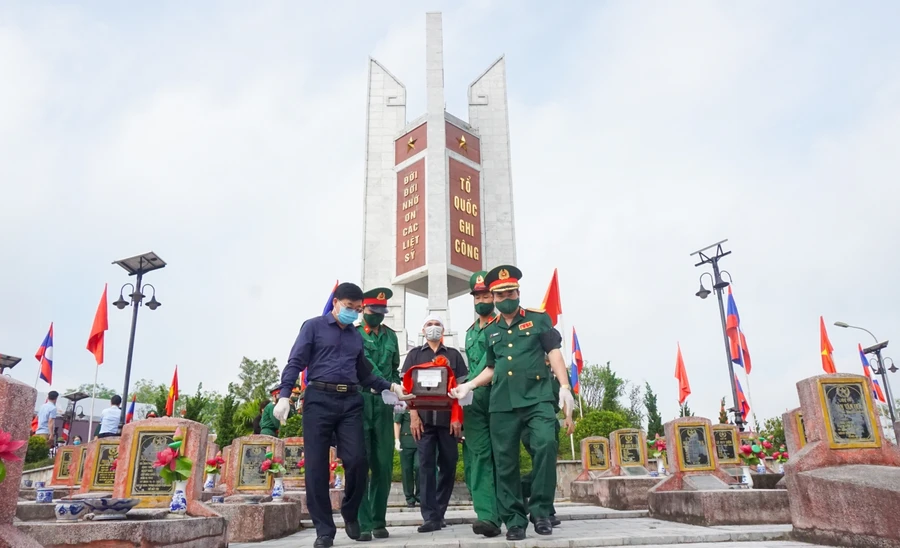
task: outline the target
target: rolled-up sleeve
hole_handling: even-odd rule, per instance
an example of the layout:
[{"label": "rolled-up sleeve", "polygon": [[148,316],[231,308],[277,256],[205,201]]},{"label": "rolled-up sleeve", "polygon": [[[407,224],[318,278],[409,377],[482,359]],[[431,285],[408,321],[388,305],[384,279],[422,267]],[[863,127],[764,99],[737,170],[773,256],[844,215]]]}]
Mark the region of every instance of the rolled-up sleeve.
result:
[{"label": "rolled-up sleeve", "polygon": [[362,386],[380,391],[386,390],[390,390],[392,383],[374,374],[372,365],[365,356],[365,350],[361,349],[357,359],[356,370],[359,381]]},{"label": "rolled-up sleeve", "polygon": [[282,372],[279,397],[284,398],[290,397],[291,393],[300,374],[308,365],[314,344],[315,338],[315,324],[307,320],[302,326],[293,346],[287,363]]}]

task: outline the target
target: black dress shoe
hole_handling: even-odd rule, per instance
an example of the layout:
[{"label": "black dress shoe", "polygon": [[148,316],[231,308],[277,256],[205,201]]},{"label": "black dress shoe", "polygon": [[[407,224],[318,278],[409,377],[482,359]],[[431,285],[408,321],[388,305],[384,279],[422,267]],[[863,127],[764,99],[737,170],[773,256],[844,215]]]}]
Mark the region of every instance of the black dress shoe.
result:
[{"label": "black dress shoe", "polygon": [[499,527],[488,521],[478,520],[473,525],[473,532],[478,535],[482,535],[489,538],[496,537],[501,533],[501,529]]},{"label": "black dress shoe", "polygon": [[371,541],[373,537],[371,532],[361,532],[357,538],[354,540],[358,541],[365,542]]},{"label": "black dress shoe", "polygon": [[388,530],[385,528],[377,528],[373,530],[372,534],[374,538],[378,539],[382,539],[387,538],[390,536]]},{"label": "black dress shoe", "polygon": [[410,502],[408,503],[407,504],[407,508],[414,508],[416,504],[414,503],[416,502]]},{"label": "black dress shoe", "polygon": [[542,535],[548,535],[552,534],[552,527],[551,522],[549,518],[539,518],[535,520],[534,528],[536,533]]},{"label": "black dress shoe", "polygon": [[313,545],[313,548],[330,548],[333,544],[333,539],[329,537],[317,537]]},{"label": "black dress shoe", "polygon": [[550,521],[552,526],[555,527],[561,525],[561,521],[555,514],[550,516]]},{"label": "black dress shoe", "polygon": [[440,525],[441,529],[442,529],[447,527],[447,523],[446,521],[442,519],[440,522]]},{"label": "black dress shoe", "polygon": [[350,539],[356,540],[360,538],[360,526],[358,521],[351,522],[347,521],[345,523],[345,531],[347,535]]},{"label": "black dress shoe", "polygon": [[437,531],[441,529],[440,521],[427,521],[421,526],[417,529],[419,533],[424,533]]},{"label": "black dress shoe", "polygon": [[506,535],[506,539],[511,541],[522,540],[526,538],[525,530],[523,527],[515,526],[510,528],[509,527]]}]

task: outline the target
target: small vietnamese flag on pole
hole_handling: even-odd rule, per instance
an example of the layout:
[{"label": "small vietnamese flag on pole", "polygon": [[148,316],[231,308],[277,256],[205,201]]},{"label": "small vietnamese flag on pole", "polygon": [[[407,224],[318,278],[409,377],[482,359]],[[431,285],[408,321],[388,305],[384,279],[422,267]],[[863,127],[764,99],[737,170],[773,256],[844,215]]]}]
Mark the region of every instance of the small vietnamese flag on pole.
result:
[{"label": "small vietnamese flag on pole", "polygon": [[833,347],[830,342],[824,322],[824,318],[820,315],[820,346],[822,365],[825,372],[829,374],[835,374],[836,370],[833,358]]},{"label": "small vietnamese flag on pole", "polygon": [[562,312],[560,293],[558,281],[558,272],[555,268],[552,278],[544,297],[541,308],[549,315],[553,326],[556,326],[558,322],[558,317]]},{"label": "small vietnamese flag on pole", "polygon": [[107,284],[106,283],[94,318],[87,345],[87,349],[94,355],[96,363],[98,366],[104,362],[104,342],[105,332],[108,328]]},{"label": "small vietnamese flag on pole", "polygon": [[178,386],[178,377],[177,364],[175,370],[169,392],[166,405],[166,412],[167,416],[173,416],[175,403],[179,399],[178,395],[179,391]]},{"label": "small vietnamese flag on pole", "polygon": [[678,346],[675,373],[675,377],[678,381],[679,385],[679,405],[683,405],[688,396],[691,394],[691,390],[684,363],[679,342]]},{"label": "small vietnamese flag on pole", "polygon": [[126,424],[130,423],[133,420],[134,416],[136,400],[136,394],[133,394],[132,400],[127,411],[126,418]]}]

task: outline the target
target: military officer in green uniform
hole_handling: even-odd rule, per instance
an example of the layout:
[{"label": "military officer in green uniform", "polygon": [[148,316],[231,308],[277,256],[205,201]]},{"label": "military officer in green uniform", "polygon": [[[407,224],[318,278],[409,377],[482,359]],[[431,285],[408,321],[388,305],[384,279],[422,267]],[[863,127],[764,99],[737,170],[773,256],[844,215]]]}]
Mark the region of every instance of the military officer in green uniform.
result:
[{"label": "military officer in green uniform", "polygon": [[400,458],[402,486],[407,506],[413,508],[419,502],[418,477],[419,462],[418,457],[417,443],[411,432],[410,425],[410,416],[408,412],[394,413],[395,448],[400,454]]},{"label": "military officer in green uniform", "polygon": [[[494,464],[491,445],[489,408],[491,387],[487,385],[475,389],[472,403],[465,408],[463,425],[465,436],[463,449],[465,480],[472,497],[477,520],[473,525],[473,532],[490,538],[500,534],[500,522],[497,511],[494,477]],[[465,347],[469,369],[468,379],[474,379],[484,368],[486,327],[495,319],[493,297],[485,284],[486,271],[473,273],[470,279],[470,291],[473,296],[475,311],[478,317],[466,332]]]},{"label": "military officer in green uniform", "polygon": [[272,399],[278,396],[278,390],[270,391],[271,398],[269,402],[263,410],[260,420],[260,434],[277,437],[280,426],[280,422],[275,418],[273,414],[275,403]]},{"label": "military officer in green uniform", "polygon": [[523,432],[527,430],[533,455],[532,491],[528,509],[534,522],[535,532],[544,535],[552,534],[550,515],[556,489],[556,455],[557,449],[553,387],[544,359],[545,353],[549,355],[552,373],[561,381],[560,406],[565,410],[567,431],[574,431],[572,416],[574,402],[561,352],[561,336],[552,326],[549,316],[542,311],[521,308],[519,302],[519,280],[522,272],[511,264],[493,268],[484,279],[494,298],[494,304],[501,315],[485,329],[486,348],[483,372],[452,391],[454,397],[463,398],[475,388],[492,383],[490,399],[490,429],[496,474],[497,505],[500,518],[507,526],[507,540],[523,540],[528,522],[522,492],[519,458],[519,449]]},{"label": "military officer in green uniform", "polygon": [[[389,534],[386,528],[386,512],[392,477],[394,443],[393,407],[385,404],[379,391],[364,390],[362,395],[364,400],[363,423],[366,453],[370,474],[359,511],[360,534],[359,541],[368,541],[373,538],[387,538]],[[371,362],[375,374],[395,384],[400,384],[399,366],[400,361],[398,340],[395,331],[382,324],[385,315],[388,311],[387,304],[393,293],[389,288],[375,288],[364,293],[363,298],[364,313],[358,329],[362,336],[366,358]]]}]

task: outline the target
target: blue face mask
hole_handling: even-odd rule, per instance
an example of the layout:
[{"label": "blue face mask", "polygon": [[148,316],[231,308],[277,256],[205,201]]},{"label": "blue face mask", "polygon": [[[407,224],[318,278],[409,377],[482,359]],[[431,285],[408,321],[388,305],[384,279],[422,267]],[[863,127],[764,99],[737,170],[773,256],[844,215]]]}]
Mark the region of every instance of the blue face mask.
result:
[{"label": "blue face mask", "polygon": [[359,314],[358,312],[342,306],[337,316],[337,320],[342,324],[347,325],[353,324],[357,319]]},{"label": "blue face mask", "polygon": [[81,444],[80,440],[75,440],[73,443],[73,445],[79,445]]}]

